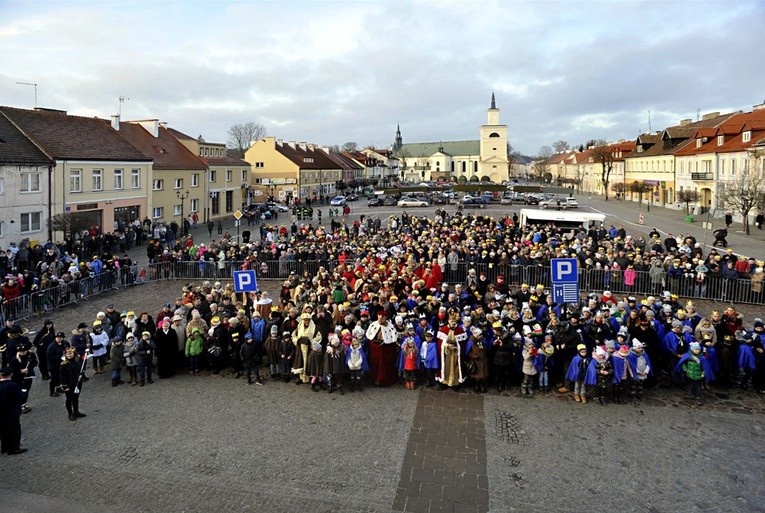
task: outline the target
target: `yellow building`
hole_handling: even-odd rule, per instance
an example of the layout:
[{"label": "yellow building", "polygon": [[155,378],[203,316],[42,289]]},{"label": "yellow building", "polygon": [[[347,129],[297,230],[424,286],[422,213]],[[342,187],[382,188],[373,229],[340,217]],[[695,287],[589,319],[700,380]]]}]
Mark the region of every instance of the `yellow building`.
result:
[{"label": "yellow building", "polygon": [[342,172],[339,166],[320,148],[313,144],[289,142],[285,143],[280,139],[266,136],[266,138],[255,141],[245,153],[244,159],[251,165],[253,174],[253,188],[259,192],[258,197],[272,197],[281,202],[290,202],[296,198],[316,200],[322,196],[333,196],[336,192],[336,182],[342,179]]}]

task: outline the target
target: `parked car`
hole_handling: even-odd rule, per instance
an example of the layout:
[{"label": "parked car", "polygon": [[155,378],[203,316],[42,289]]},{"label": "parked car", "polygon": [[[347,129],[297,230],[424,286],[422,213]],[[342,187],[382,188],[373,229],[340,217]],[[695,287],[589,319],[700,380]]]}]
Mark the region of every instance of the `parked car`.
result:
[{"label": "parked car", "polygon": [[346,198],[343,196],[336,196],[331,200],[330,205],[333,206],[342,206],[346,205]]},{"label": "parked car", "polygon": [[383,205],[386,206],[394,206],[396,205],[398,200],[393,196],[386,196],[384,200],[383,201]]},{"label": "parked car", "polygon": [[286,205],[281,204],[273,202],[269,202],[264,205],[270,210],[276,210],[279,212],[289,212],[290,208]]},{"label": "parked car", "polygon": [[402,207],[427,207],[429,203],[421,199],[410,197],[403,197],[398,201],[397,206]]},{"label": "parked car", "polygon": [[514,192],[505,192],[502,196],[500,202],[502,204],[525,203],[525,197],[523,194]]},{"label": "parked car", "polygon": [[369,199],[368,202],[367,206],[370,207],[379,206],[383,206],[384,202],[382,198],[378,196]]},{"label": "parked car", "polygon": [[467,207],[478,208],[485,208],[489,203],[485,197],[479,196],[471,196],[467,195],[463,197],[463,206]]},{"label": "parked car", "polygon": [[358,195],[351,193],[352,194],[347,194],[345,197],[346,201],[356,201],[359,199]]},{"label": "parked car", "polygon": [[553,198],[544,200],[539,202],[539,209],[556,209],[558,205],[558,201],[560,201],[560,208],[563,210],[575,208],[578,208],[578,204],[575,198],[560,198],[560,200]]},{"label": "parked car", "polygon": [[449,200],[448,199],[445,195],[441,194],[437,194],[433,196],[432,201],[435,204],[447,204]]},{"label": "parked car", "polygon": [[540,201],[540,198],[532,194],[526,194],[525,197],[524,203],[527,205],[538,205]]}]

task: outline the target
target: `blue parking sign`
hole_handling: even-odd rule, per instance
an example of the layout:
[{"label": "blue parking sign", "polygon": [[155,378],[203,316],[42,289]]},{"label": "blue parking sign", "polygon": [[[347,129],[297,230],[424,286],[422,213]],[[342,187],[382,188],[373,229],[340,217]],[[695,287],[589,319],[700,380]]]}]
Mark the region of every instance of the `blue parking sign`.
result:
[{"label": "blue parking sign", "polygon": [[244,292],[256,292],[258,289],[255,270],[248,270],[246,271],[234,271],[233,275],[235,292],[239,293]]},{"label": "blue parking sign", "polygon": [[551,278],[552,283],[578,283],[578,262],[576,258],[556,258],[551,260],[552,277]]}]

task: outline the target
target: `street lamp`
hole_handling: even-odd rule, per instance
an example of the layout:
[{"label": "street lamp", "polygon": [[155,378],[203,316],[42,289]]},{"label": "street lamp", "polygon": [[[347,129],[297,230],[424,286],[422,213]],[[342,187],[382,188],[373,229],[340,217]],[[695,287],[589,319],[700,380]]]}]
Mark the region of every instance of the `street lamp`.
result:
[{"label": "street lamp", "polygon": [[181,200],[181,236],[185,236],[189,234],[186,233],[185,217],[184,216],[184,201],[189,197],[190,193],[188,190],[184,192],[177,190],[176,193],[176,197]]}]

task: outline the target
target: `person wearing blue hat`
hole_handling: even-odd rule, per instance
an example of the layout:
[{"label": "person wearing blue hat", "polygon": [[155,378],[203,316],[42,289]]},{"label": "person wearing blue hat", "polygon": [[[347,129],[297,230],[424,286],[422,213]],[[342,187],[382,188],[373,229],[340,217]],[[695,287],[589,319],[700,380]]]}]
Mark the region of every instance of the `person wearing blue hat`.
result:
[{"label": "person wearing blue hat", "polygon": [[0,452],[6,454],[12,455],[21,454],[28,450],[20,447],[21,433],[21,427],[20,420],[22,412],[22,406],[24,402],[24,396],[19,385],[12,380],[12,369],[5,367],[0,370]]}]

